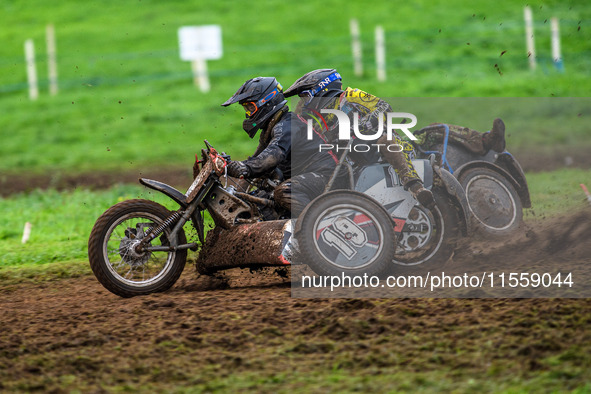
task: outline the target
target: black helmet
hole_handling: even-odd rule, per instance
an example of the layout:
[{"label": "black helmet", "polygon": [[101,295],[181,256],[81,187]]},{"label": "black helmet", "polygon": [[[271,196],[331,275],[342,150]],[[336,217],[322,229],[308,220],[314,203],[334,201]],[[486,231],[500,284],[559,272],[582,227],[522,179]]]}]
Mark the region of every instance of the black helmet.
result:
[{"label": "black helmet", "polygon": [[238,102],[243,105],[246,112],[246,118],[243,124],[243,128],[248,134],[250,138],[253,138],[258,130],[266,124],[271,118],[276,113],[286,105],[287,101],[284,96],[282,87],[274,77],[258,77],[249,80],[244,83],[232,97],[222,104],[222,106],[228,106],[234,103]]},{"label": "black helmet", "polygon": [[340,91],[342,87],[342,80],[340,74],[334,69],[318,69],[307,73],[291,85],[284,93],[285,97],[289,97],[297,94],[301,97],[307,97],[309,102],[313,97],[318,96],[318,97],[325,96],[328,92],[336,90]]}]

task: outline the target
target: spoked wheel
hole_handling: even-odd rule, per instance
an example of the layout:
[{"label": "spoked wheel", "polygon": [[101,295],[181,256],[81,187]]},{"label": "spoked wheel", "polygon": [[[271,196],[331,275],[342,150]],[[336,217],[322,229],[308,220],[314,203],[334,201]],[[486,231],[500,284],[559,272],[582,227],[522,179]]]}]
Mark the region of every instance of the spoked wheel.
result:
[{"label": "spoked wheel", "polygon": [[398,238],[398,246],[394,260],[394,270],[399,270],[405,267],[419,269],[430,269],[442,265],[452,256],[456,246],[460,231],[460,217],[449,196],[443,191],[434,188],[433,192],[436,203],[436,207],[431,211],[420,205],[415,205],[410,213]]},{"label": "spoked wheel", "polygon": [[[159,204],[146,200],[130,200],[116,204],[99,217],[92,230],[89,240],[89,259],[92,270],[101,284],[110,291],[122,297],[129,297],[163,291],[167,290],[174,284],[181,274],[185,266],[187,254],[187,250],[149,252],[137,247],[150,230],[163,223],[171,212]],[[170,245],[169,237],[171,229],[167,228],[162,234],[150,242],[147,246],[165,246]],[[186,244],[186,238],[182,228],[177,235],[178,244]]]},{"label": "spoked wheel", "polygon": [[508,235],[515,232],[522,224],[523,220],[522,204],[518,194],[513,185],[499,173],[486,168],[473,168],[465,172],[460,176],[459,181],[465,190],[469,208],[476,228],[485,233],[500,236]]},{"label": "spoked wheel", "polygon": [[296,235],[304,262],[315,272],[320,275],[379,275],[384,273],[394,257],[395,248],[393,222],[383,207],[371,197],[358,192],[338,190],[321,195],[315,199],[300,216],[301,224],[300,229]]}]

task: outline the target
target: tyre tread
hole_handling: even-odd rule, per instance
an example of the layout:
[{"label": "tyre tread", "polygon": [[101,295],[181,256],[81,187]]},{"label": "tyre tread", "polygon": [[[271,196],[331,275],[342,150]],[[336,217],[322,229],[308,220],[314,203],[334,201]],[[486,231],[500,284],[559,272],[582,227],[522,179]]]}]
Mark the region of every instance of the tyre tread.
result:
[{"label": "tyre tread", "polygon": [[[178,250],[169,273],[159,282],[152,286],[139,289],[135,289],[131,286],[115,282],[108,270],[103,254],[103,243],[106,232],[112,223],[124,214],[132,212],[145,212],[154,214],[158,216],[162,219],[166,218],[171,212],[161,205],[150,200],[138,199],[134,199],[121,202],[111,207],[98,218],[94,225],[89,238],[88,247],[89,262],[92,270],[97,279],[106,289],[115,294],[125,298],[165,291],[174,285],[180,276],[184,268],[186,261],[187,250]],[[186,239],[183,229],[179,233],[179,243],[186,243]]]}]

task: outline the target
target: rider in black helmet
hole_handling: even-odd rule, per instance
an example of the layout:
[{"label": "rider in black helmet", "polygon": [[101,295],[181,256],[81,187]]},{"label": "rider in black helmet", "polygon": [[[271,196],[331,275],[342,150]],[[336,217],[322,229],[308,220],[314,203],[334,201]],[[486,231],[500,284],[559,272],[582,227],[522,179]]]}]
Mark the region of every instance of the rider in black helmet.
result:
[{"label": "rider in black helmet", "polygon": [[290,149],[290,135],[283,133],[270,134],[275,125],[284,114],[288,112],[287,101],[283,96],[282,87],[274,77],[259,77],[246,81],[234,95],[221,105],[228,106],[237,102],[243,106],[246,117],[243,123],[243,128],[252,139],[259,129],[263,130],[260,139],[259,148],[252,157],[245,161],[232,161],[228,166],[228,175],[236,177],[255,177],[263,174],[283,163]]},{"label": "rider in black helmet", "polygon": [[[378,126],[380,117],[385,117],[384,113],[392,112],[391,106],[385,101],[358,89],[347,88],[342,91],[342,80],[340,74],[334,69],[318,69],[305,74],[286,90],[285,97],[289,97],[297,94],[301,99],[296,110],[296,114],[301,110],[303,115],[316,120],[317,126],[329,141],[337,142],[338,121],[333,114],[321,114],[320,109],[339,109],[348,114],[351,118],[355,112],[359,114],[358,123],[358,130],[364,134],[374,134]],[[424,188],[423,183],[413,167],[411,160],[413,149],[412,145],[404,141],[394,132],[392,141],[387,141],[385,133],[376,142],[385,145],[391,143],[400,145],[405,149],[401,152],[381,149],[380,154],[398,173],[405,189],[409,190],[420,203],[429,208],[434,205],[434,199],[430,190]],[[360,155],[352,152],[354,160],[364,162],[364,154]]]},{"label": "rider in black helmet", "polygon": [[[231,161],[228,165],[228,175],[238,178],[256,178],[277,168],[281,171],[285,180],[274,191],[275,202],[296,217],[311,200],[322,193],[326,183],[336,164],[332,156],[327,152],[318,151],[319,141],[315,139],[309,141],[297,136],[305,136],[305,124],[292,116],[284,96],[282,87],[274,77],[258,77],[246,81],[231,98],[221,105],[227,106],[237,102],[243,106],[246,116],[242,126],[250,138],[254,138],[258,130],[261,130],[258,147],[253,155],[244,161]],[[298,153],[304,152],[310,160],[291,163],[292,143],[297,143]],[[292,130],[298,126],[303,130]],[[298,184],[297,188],[292,188],[292,184]]]},{"label": "rider in black helmet", "polygon": [[246,118],[243,123],[243,128],[251,138],[253,139],[259,129],[264,128],[273,115],[284,108],[287,102],[284,97],[282,87],[274,77],[257,77],[246,81],[236,93],[232,97],[222,104],[222,106],[228,106],[234,103],[239,102],[244,107],[246,114]]}]

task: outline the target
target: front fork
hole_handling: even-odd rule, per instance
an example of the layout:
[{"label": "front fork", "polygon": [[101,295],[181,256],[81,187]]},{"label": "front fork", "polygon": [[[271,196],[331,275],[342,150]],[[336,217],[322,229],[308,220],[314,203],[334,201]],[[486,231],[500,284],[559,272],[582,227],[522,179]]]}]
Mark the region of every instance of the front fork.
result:
[{"label": "front fork", "polygon": [[[163,223],[150,231],[134,249],[138,253],[160,251],[164,251],[168,252],[187,249],[191,249],[195,250],[198,246],[196,242],[180,245],[177,244],[178,239],[177,234],[190,219],[197,210],[200,200],[196,198],[189,204],[185,210],[177,210],[165,219]],[[165,246],[153,246],[149,245],[151,241],[158,237],[164,230],[174,224],[175,224],[169,236],[169,245]]]}]

